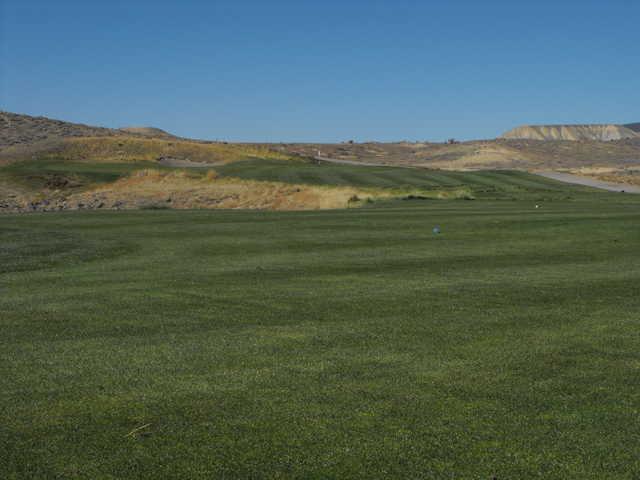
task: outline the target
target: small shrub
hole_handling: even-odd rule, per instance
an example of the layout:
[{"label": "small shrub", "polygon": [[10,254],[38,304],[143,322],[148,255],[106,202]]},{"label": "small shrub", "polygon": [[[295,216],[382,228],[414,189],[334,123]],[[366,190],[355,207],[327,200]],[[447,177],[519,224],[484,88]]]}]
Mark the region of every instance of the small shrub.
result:
[{"label": "small shrub", "polygon": [[406,200],[429,200],[430,198],[426,196],[422,195],[414,194],[410,194],[403,198]]}]

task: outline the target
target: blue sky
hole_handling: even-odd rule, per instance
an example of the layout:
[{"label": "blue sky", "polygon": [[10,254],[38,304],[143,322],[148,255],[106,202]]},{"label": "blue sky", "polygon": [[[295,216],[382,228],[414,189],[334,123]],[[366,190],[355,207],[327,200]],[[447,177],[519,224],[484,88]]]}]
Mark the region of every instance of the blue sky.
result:
[{"label": "blue sky", "polygon": [[183,136],[244,141],[441,140],[451,137],[465,139],[494,137],[514,126],[527,123],[592,123],[640,121],[640,2],[636,0],[474,1],[332,1],[155,0],[145,1],[0,0],[0,109],[104,126],[153,125]]}]

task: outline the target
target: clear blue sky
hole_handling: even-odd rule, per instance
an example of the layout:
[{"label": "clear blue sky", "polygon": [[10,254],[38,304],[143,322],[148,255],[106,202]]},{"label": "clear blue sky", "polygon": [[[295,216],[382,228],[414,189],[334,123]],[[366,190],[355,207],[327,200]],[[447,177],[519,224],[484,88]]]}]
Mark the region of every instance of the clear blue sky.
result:
[{"label": "clear blue sky", "polygon": [[522,123],[583,123],[640,121],[640,0],[445,1],[223,0],[146,1],[0,0],[0,109],[106,126],[153,125],[183,136],[248,141],[428,140],[489,138]]}]

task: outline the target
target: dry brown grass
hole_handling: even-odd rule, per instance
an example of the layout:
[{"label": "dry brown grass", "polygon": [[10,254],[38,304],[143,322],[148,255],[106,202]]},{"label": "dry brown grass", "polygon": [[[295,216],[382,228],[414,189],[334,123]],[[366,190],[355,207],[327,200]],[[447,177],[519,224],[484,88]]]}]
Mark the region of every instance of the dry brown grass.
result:
[{"label": "dry brown grass", "polygon": [[18,145],[4,148],[0,153],[0,165],[17,161],[39,158],[58,158],[70,161],[117,162],[155,161],[163,157],[202,163],[219,164],[254,158],[261,158],[283,160],[291,160],[296,159],[292,155],[276,151],[266,146],[238,144],[211,143],[183,140],[124,136],[82,137],[75,137],[51,140],[32,144]]},{"label": "dry brown grass", "polygon": [[638,173],[633,174],[627,173],[619,173],[600,174],[596,174],[588,175],[589,176],[605,182],[632,185],[640,185],[640,174]]},{"label": "dry brown grass", "polygon": [[29,194],[23,189],[16,185],[11,184],[0,179],[0,211],[24,207],[29,202]]},{"label": "dry brown grass", "polygon": [[491,141],[470,142],[450,144],[421,142],[417,143],[402,142],[394,143],[337,144],[329,145],[304,144],[279,147],[283,150],[308,156],[315,156],[319,150],[322,157],[379,164],[433,168],[453,170],[471,170],[495,168],[519,168],[530,163],[531,159],[524,153],[512,148],[507,145]]},{"label": "dry brown grass", "polygon": [[529,160],[526,155],[504,146],[493,143],[477,143],[473,144],[467,144],[439,146],[438,149],[430,149],[417,156],[423,160],[422,166],[450,170],[468,170],[514,168],[527,164]]},{"label": "dry brown grass", "polygon": [[400,142],[396,143],[288,144],[274,147],[286,152],[315,157],[320,151],[322,157],[388,165],[415,166],[453,170],[476,169],[491,169],[500,168],[526,170],[548,170],[599,165],[603,165],[620,168],[640,162],[640,138],[607,142],[597,141],[548,141],[526,140],[483,140],[451,144],[435,143],[418,143]]},{"label": "dry brown grass", "polygon": [[633,175],[635,176],[619,174],[617,175],[600,175],[596,177],[600,180],[613,183],[617,183],[631,185],[636,185],[640,186],[640,175]]},{"label": "dry brown grass", "polygon": [[233,178],[218,178],[215,170],[203,174],[187,171],[168,172],[151,169],[138,171],[130,176],[91,191],[72,195],[68,200],[70,207],[80,206],[129,209],[142,208],[209,209],[213,208],[234,209],[303,210],[331,209],[344,208],[361,205],[368,201],[406,196],[411,194],[436,198],[456,198],[467,192],[434,192],[399,191],[380,189],[366,189],[351,187],[338,187],[256,181]]},{"label": "dry brown grass", "polygon": [[631,185],[640,185],[640,165],[636,166],[627,166],[623,168],[598,166],[573,169],[569,170],[573,174],[580,175],[594,178],[606,182]]},{"label": "dry brown grass", "polygon": [[130,137],[89,137],[64,139],[60,155],[69,160],[85,160],[109,162],[154,161],[162,157],[168,157],[206,163],[227,163],[250,158],[264,158],[284,160],[291,159],[291,156],[273,151],[267,148],[236,144],[208,143],[187,141]]}]

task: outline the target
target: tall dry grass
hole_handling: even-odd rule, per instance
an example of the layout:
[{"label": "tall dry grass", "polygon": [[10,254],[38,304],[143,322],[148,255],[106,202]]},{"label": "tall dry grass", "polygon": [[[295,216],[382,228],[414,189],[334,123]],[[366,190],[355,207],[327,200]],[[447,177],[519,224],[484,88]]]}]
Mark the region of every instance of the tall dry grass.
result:
[{"label": "tall dry grass", "polygon": [[347,208],[360,206],[372,201],[396,198],[462,198],[469,193],[465,191],[431,191],[384,189],[312,185],[250,180],[227,177],[220,178],[214,170],[203,173],[191,170],[181,170],[169,172],[153,169],[144,169],[136,172],[111,184],[100,187],[89,192],[80,193],[71,197],[70,202],[91,204],[98,200],[106,205],[118,205],[122,208],[141,208],[142,206],[157,205],[181,209],[212,208],[242,209],[305,210]]},{"label": "tall dry grass", "polygon": [[184,140],[149,138],[134,136],[116,136],[112,137],[76,137],[5,149],[0,154],[0,161],[5,163],[36,158],[53,158],[71,161],[117,162],[155,161],[163,157],[173,158],[205,163],[220,164],[254,158],[260,158],[280,160],[293,160],[295,157],[285,153],[275,151],[269,148],[253,145],[199,142]]}]

